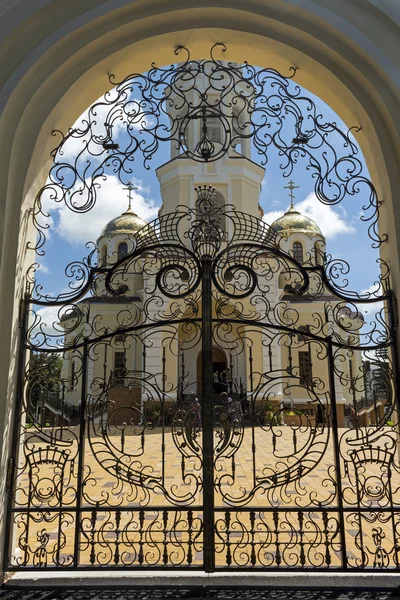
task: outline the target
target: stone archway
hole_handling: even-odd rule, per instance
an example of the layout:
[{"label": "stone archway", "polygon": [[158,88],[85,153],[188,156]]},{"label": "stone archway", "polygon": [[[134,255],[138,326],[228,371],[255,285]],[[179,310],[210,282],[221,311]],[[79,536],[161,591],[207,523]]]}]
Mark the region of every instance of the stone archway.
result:
[{"label": "stone archway", "polygon": [[[27,2],[30,11],[21,10],[22,1],[14,8],[22,15],[30,15],[25,23],[17,23],[18,16],[11,9],[3,15],[10,33],[3,50],[10,54],[9,70],[4,71],[4,85],[1,99],[4,109],[0,124],[2,155],[0,183],[3,221],[1,285],[3,289],[0,374],[1,386],[1,425],[4,430],[3,476],[5,471],[12,404],[15,396],[18,307],[21,291],[26,243],[30,236],[27,216],[35,194],[46,178],[48,154],[54,143],[50,135],[52,128],[66,130],[86,106],[104,92],[107,86],[107,70],[121,73],[148,68],[148,57],[161,63],[172,57],[174,47],[189,40],[194,58],[202,56],[213,41],[223,40],[229,47],[228,60],[246,59],[255,64],[272,65],[284,71],[293,63],[299,67],[297,80],[330,104],[348,124],[360,123],[363,128],[357,138],[362,148],[379,195],[385,202],[382,218],[383,229],[388,231],[390,243],[388,247],[395,291],[399,292],[399,243],[396,233],[400,228],[400,211],[393,209],[392,190],[399,189],[398,161],[400,142],[398,132],[398,92],[392,71],[390,51],[386,45],[394,29],[387,27],[388,16],[377,9],[374,3],[368,1],[356,23],[355,5],[350,1],[333,7],[328,0],[321,0],[299,9],[296,2],[270,1],[262,3],[230,3],[229,9],[222,0],[209,8],[194,0],[185,4],[185,9],[163,1],[147,3],[113,2],[93,3],[87,0],[71,7],[68,16],[54,6],[42,7],[42,3]],[[23,37],[28,29],[35,34]]]}]

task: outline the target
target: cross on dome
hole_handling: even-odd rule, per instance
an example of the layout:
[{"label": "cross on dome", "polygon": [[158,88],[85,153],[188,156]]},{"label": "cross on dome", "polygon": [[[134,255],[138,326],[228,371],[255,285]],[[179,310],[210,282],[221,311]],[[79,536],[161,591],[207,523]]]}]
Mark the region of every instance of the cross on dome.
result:
[{"label": "cross on dome", "polygon": [[131,192],[138,189],[138,188],[133,186],[132,182],[129,182],[127,187],[123,188],[124,190],[128,190],[128,208],[126,212],[133,212],[131,207],[132,201],[132,197]]},{"label": "cross on dome", "polygon": [[289,186],[284,186],[284,189],[290,189],[289,196],[291,200],[290,205],[290,209],[294,209],[294,206],[293,201],[295,197],[293,193],[293,189],[299,188],[300,186],[293,184],[295,183],[291,180],[288,185]]}]

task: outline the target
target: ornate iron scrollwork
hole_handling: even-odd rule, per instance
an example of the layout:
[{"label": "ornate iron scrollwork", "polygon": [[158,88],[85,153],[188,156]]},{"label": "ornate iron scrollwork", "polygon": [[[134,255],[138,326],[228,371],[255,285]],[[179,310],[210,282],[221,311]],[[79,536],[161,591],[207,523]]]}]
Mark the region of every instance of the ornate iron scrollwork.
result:
[{"label": "ornate iron scrollwork", "polygon": [[[179,206],[126,238],[126,250],[111,264],[96,263],[94,247],[84,261],[71,263],[65,271],[71,285],[55,298],[34,281],[34,265],[28,274],[28,289],[24,304],[20,392],[20,426],[15,439],[15,462],[10,493],[10,525],[7,569],[127,567],[134,568],[272,568],[369,569],[398,568],[400,466],[398,456],[398,370],[393,296],[385,262],[373,292],[359,295],[348,289],[348,263],[318,252],[300,262],[284,249],[282,236],[256,217],[216,203],[213,188],[198,187],[195,207]],[[55,149],[49,184],[40,191],[32,214],[38,229],[37,253],[42,252],[44,237],[42,202],[47,193],[79,213],[93,208],[98,184],[110,169],[126,184],[135,157],[141,155],[147,167],[162,140],[171,142],[191,159],[206,162],[224,157],[236,142],[249,138],[265,162],[270,145],[279,149],[285,173],[290,174],[299,156],[308,158],[319,200],[333,204],[367,189],[369,199],[365,208],[373,244],[379,246],[386,239],[376,231],[379,204],[372,183],[362,175],[355,144],[333,124],[324,124],[311,101],[288,79],[273,70],[225,63],[214,56],[223,45],[215,45],[208,60],[192,61],[187,51],[183,62],[164,69],[154,67],[145,75],[129,75],[112,90],[90,108],[82,127],[71,130]],[[83,148],[71,165],[62,158],[69,139],[82,139]],[[359,307],[381,302],[377,318],[368,325],[363,322]],[[348,155],[338,157],[328,134],[340,135]],[[118,123],[126,128],[128,144],[117,143],[113,132]],[[199,140],[189,140],[188,122],[200,122]],[[98,307],[101,303],[116,307],[106,324]],[[50,306],[57,315],[51,328],[40,311]],[[301,318],[300,303],[319,307],[309,311],[307,324]],[[221,138],[211,136],[210,121],[220,120]],[[130,281],[140,281],[140,295],[130,296]],[[104,110],[104,131],[98,133],[96,115]],[[44,378],[43,356],[53,356],[53,362]],[[375,351],[367,373],[361,357]],[[326,148],[325,160],[318,163],[314,150]],[[367,425],[362,416],[373,410],[375,422]],[[62,360],[62,372],[52,379],[57,361]],[[200,73],[207,86],[195,84]]]}]

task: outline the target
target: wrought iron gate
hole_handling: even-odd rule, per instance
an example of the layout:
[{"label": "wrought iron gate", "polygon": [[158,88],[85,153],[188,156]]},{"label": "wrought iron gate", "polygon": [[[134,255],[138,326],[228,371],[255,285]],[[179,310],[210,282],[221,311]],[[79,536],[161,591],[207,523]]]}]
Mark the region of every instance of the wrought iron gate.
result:
[{"label": "wrought iron gate", "polygon": [[[397,381],[398,377],[395,307],[385,266],[375,292],[359,296],[347,291],[340,277],[346,275],[347,263],[328,257],[317,248],[301,263],[283,248],[281,236],[257,218],[227,206],[217,207],[211,188],[200,187],[194,208],[183,207],[154,221],[127,239],[127,253],[108,263],[91,255],[82,263],[69,265],[76,284],[55,299],[42,295],[40,289],[25,296],[21,313],[23,351],[20,357],[19,420],[15,427],[15,445],[8,478],[10,496],[6,569],[154,568],[229,569],[397,569],[400,531],[400,485]],[[366,333],[359,305],[377,303],[382,303],[373,326]],[[205,136],[189,157],[211,161],[216,150]],[[51,307],[55,316],[49,331],[40,310]],[[365,351],[375,351],[368,375],[361,361]],[[103,303],[114,308],[106,325],[98,307]],[[299,307],[306,304],[315,307],[305,323]],[[311,140],[299,131],[293,147]],[[140,281],[140,294],[133,295],[132,281]],[[223,71],[235,73],[238,67],[223,67]],[[58,374],[57,360],[62,360],[61,378]],[[214,366],[226,360],[219,373]],[[373,425],[363,417],[373,414]]]}]

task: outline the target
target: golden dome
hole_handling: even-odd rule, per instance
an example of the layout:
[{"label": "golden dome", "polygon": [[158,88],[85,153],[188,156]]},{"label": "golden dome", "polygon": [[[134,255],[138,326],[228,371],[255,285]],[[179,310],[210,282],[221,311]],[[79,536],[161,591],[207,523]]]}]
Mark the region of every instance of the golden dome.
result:
[{"label": "golden dome", "polygon": [[120,234],[126,234],[128,235],[136,232],[145,226],[148,223],[142,219],[129,208],[125,212],[109,221],[104,227],[99,237],[100,238],[104,236],[112,236]]},{"label": "golden dome", "polygon": [[284,235],[288,235],[292,232],[310,233],[319,235],[323,235],[317,224],[310,217],[303,215],[291,205],[288,211],[284,213],[284,215],[273,222],[271,226],[275,231],[283,234]]}]

